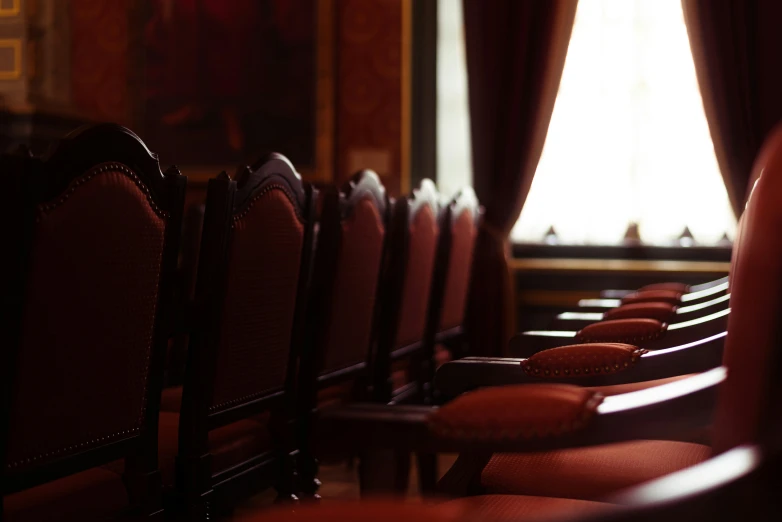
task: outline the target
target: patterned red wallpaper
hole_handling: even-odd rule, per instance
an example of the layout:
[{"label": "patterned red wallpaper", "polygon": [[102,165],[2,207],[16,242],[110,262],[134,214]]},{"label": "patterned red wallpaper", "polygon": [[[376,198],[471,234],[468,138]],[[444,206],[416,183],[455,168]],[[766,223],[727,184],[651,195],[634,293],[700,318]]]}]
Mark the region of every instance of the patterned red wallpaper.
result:
[{"label": "patterned red wallpaper", "polygon": [[399,193],[401,188],[402,154],[402,70],[403,0],[344,0],[337,2],[336,91],[336,166],[335,181],[340,182],[349,177],[355,169],[362,167],[374,168],[380,174],[390,193]]},{"label": "patterned red wallpaper", "polygon": [[[372,168],[380,174],[390,193],[397,194],[407,189],[403,176],[406,158],[403,130],[407,122],[403,80],[406,66],[403,47],[406,28],[405,7],[407,0],[336,0],[327,4],[332,6],[334,29],[334,116],[333,127],[334,181],[340,183],[346,179],[358,168]],[[137,39],[132,24],[131,12],[137,0],[71,0],[71,87],[73,104],[84,116],[101,121],[111,121],[134,126],[134,102],[138,93],[132,91],[137,84],[132,77],[132,42]]]},{"label": "patterned red wallpaper", "polygon": [[70,5],[71,33],[71,87],[73,104],[86,116],[96,120],[130,124],[131,99],[128,90],[128,80],[129,2],[134,0],[71,0]]}]

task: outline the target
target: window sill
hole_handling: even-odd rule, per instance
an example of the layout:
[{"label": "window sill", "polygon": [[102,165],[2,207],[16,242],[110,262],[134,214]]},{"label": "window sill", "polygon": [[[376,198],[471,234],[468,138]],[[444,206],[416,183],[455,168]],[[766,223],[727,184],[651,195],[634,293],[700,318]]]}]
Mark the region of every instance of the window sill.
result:
[{"label": "window sill", "polygon": [[[682,247],[674,246],[670,247],[637,245],[594,246],[556,245],[521,243],[516,243],[512,245],[513,262],[539,260],[598,261],[603,264],[603,269],[606,269],[605,262],[610,261],[614,266],[620,261],[657,261],[666,262],[673,261],[694,262],[729,263],[731,256],[731,246],[702,246]],[[664,271],[670,271],[670,266],[664,263],[657,265]],[[643,266],[639,264],[631,264],[625,266]],[[593,266],[591,262],[584,265]]]}]

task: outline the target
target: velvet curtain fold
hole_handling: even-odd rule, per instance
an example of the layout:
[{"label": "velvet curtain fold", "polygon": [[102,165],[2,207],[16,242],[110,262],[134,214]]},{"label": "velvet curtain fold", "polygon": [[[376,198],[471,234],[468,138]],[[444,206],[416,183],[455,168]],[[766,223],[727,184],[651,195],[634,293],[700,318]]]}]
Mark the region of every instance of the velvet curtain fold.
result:
[{"label": "velvet curtain fold", "polygon": [[525,201],[543,148],[561,77],[576,11],[577,0],[463,0],[473,160],[473,184],[477,195],[485,210],[475,248],[470,296],[466,312],[465,325],[472,352],[477,355],[493,356],[505,354],[514,326],[513,282],[508,265],[508,237]]},{"label": "velvet curtain fold", "polygon": [[752,164],[767,134],[782,117],[782,30],[778,27],[782,16],[782,2],[775,0],[682,0],[682,6],[705,110],[716,155],[733,209],[737,216],[742,212],[750,188]]}]

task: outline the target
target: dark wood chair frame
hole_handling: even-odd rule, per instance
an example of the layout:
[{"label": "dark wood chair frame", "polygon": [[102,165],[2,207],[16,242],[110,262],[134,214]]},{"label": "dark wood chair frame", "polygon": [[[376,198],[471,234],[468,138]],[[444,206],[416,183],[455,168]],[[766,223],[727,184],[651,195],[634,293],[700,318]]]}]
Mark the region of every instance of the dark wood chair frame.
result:
[{"label": "dark wood chair frame", "polygon": [[475,389],[496,386],[530,383],[561,383],[585,386],[603,386],[623,384],[662,379],[710,370],[721,365],[726,331],[691,343],[663,350],[651,351],[638,356],[636,363],[625,369],[616,373],[606,374],[595,373],[591,375],[547,377],[531,375],[524,370],[523,365],[526,359],[518,358],[469,357],[449,362],[443,365],[436,374],[435,381],[436,388],[444,400],[451,399],[461,394]]},{"label": "dark wood chair frame", "polygon": [[[442,273],[447,266],[447,260],[443,260],[443,249],[447,247],[440,238],[442,234],[441,226],[449,216],[446,210],[440,208],[439,195],[433,182],[424,179],[417,190],[409,197],[395,200],[389,231],[382,282],[377,304],[379,309],[378,332],[373,361],[372,401],[382,404],[405,404],[425,402],[425,392],[429,382],[425,377],[431,365],[425,358],[434,351],[425,349],[427,336],[432,330],[431,321],[439,316],[432,308],[432,300],[435,292],[444,292],[444,283],[435,289],[435,279],[438,267]],[[422,338],[405,346],[395,347],[402,310],[408,256],[410,245],[410,227],[419,212],[429,207],[436,221],[438,229],[425,327]],[[437,471],[435,455],[418,454],[418,468],[423,489],[428,490],[434,487]],[[394,488],[399,491],[407,490],[410,461],[406,453],[390,456],[397,478]],[[397,390],[393,390],[391,376],[393,363],[408,357],[409,382]],[[370,482],[376,482],[377,478],[363,476],[366,471],[362,469],[362,483],[365,487]],[[442,296],[436,296],[437,303],[442,303]]]},{"label": "dark wood chair frame", "polygon": [[[730,295],[729,293],[723,293],[711,299],[692,305],[683,304],[678,306],[673,312],[667,320],[669,324],[676,324],[704,317],[728,308]],[[549,330],[577,330],[605,319],[596,315],[594,318],[581,315],[572,315],[569,317],[565,314],[558,314],[549,324]],[[588,312],[584,309],[579,309],[575,314],[602,314],[611,309],[604,309],[593,312]]]},{"label": "dark wood chair frame", "polygon": [[[703,292],[707,294],[708,298],[711,298],[713,292],[721,292],[717,288],[727,283],[729,278],[727,276],[709,281],[699,284],[690,286],[689,293],[698,293]],[[600,299],[620,299],[625,296],[635,292],[638,290],[603,290],[600,294]]]},{"label": "dark wood chair frame", "polygon": [[[429,418],[433,410],[426,406],[388,406],[368,404],[354,404],[326,411],[319,425],[319,437],[336,445],[346,445],[363,452],[392,447],[394,451],[460,453],[459,459],[437,484],[438,491],[454,497],[482,493],[477,479],[494,452],[527,452],[591,446],[640,439],[686,440],[691,433],[711,426],[720,388],[727,375],[725,366],[710,367],[710,362],[721,356],[724,333],[692,346],[682,346],[666,352],[645,353],[630,371],[586,380],[549,380],[545,382],[567,382],[586,385],[630,382],[633,373],[649,379],[673,375],[667,369],[688,366],[674,375],[696,371],[703,372],[688,378],[660,385],[652,389],[606,397],[598,407],[595,415],[581,431],[554,437],[509,439],[491,441],[461,440],[442,440],[429,430]],[[759,442],[776,454],[782,447],[782,418],[778,415],[763,416]],[[438,371],[437,383],[447,382],[454,395],[467,390],[459,381],[470,372],[449,369],[472,366],[469,361],[456,361],[445,365]],[[498,362],[506,382],[495,380],[494,384],[516,384],[542,381],[517,373],[511,377],[510,365],[520,367],[520,360],[484,359],[475,364],[488,368]],[[772,378],[782,372],[782,357],[777,349],[770,360],[767,404],[771,404],[782,395],[782,381]],[[653,495],[653,490],[646,490],[645,495]]]},{"label": "dark wood chair frame", "polygon": [[[169,168],[164,175],[160,169],[158,159],[131,130],[112,124],[99,124],[78,129],[62,139],[45,159],[29,158],[3,158],[4,165],[15,164],[18,170],[2,174],[18,177],[14,182],[23,192],[15,207],[14,226],[20,232],[12,240],[8,255],[12,257],[13,269],[5,283],[3,315],[0,319],[5,338],[0,375],[2,390],[0,414],[0,482],[4,496],[120,459],[125,459],[124,483],[127,489],[132,510],[147,515],[157,514],[162,508],[160,473],[158,469],[158,416],[167,342],[172,312],[173,278],[175,274],[186,180],[175,167]],[[9,471],[6,464],[10,409],[15,380],[25,377],[16,373],[16,361],[20,344],[24,302],[27,283],[36,208],[56,198],[67,190],[72,182],[94,167],[107,162],[123,164],[133,171],[157,207],[167,214],[157,307],[148,371],[144,416],[140,431],[121,439],[99,444],[49,460],[20,471]]]},{"label": "dark wood chair frame", "polygon": [[[326,411],[320,420],[318,437],[334,445],[349,447],[362,453],[388,449],[398,452],[443,453],[459,453],[460,457],[437,484],[437,492],[451,496],[464,496],[482,493],[476,480],[494,452],[511,453],[545,451],[557,449],[582,447],[641,439],[682,440],[695,430],[703,429],[711,424],[719,386],[728,374],[724,367],[719,367],[684,380],[662,385],[656,390],[606,397],[587,426],[580,431],[555,437],[497,439],[493,441],[442,439],[430,432],[429,423],[432,407],[407,405],[389,406],[369,404],[355,404]],[[665,393],[659,393],[664,386]]]},{"label": "dark wood chair frame", "polygon": [[[301,344],[316,215],[316,192],[310,185],[303,183],[286,157],[273,153],[263,157],[251,167],[239,168],[235,182],[224,172],[209,182],[192,316],[192,324],[180,415],[178,452],[176,468],[177,492],[189,513],[208,514],[211,509],[229,509],[238,500],[261,489],[275,486],[281,499],[294,495],[294,446],[289,427],[293,417],[297,359]],[[227,281],[229,243],[233,219],[249,207],[256,196],[273,186],[281,188],[294,206],[304,227],[304,234],[292,338],[285,381],[282,389],[273,389],[216,411],[210,411],[216,376],[216,365],[221,335],[221,324]],[[266,411],[272,411],[272,425],[277,447],[217,474],[212,471],[208,434],[212,430]]]},{"label": "dark wood chair frame", "polygon": [[[410,224],[414,222],[418,213],[429,207],[439,226],[442,216],[439,209],[438,194],[433,183],[422,182],[420,188],[412,196],[395,200],[389,231],[387,254],[378,303],[381,308],[379,316],[377,340],[373,364],[372,398],[375,402],[388,404],[407,403],[423,400],[423,391],[422,372],[424,352],[424,338],[405,346],[395,348],[400,319],[410,242]],[[392,363],[406,357],[411,358],[410,370],[411,376],[410,382],[398,390],[393,390],[390,380]],[[437,263],[437,245],[434,252]]]},{"label": "dark wood chair frame", "polygon": [[[464,212],[470,213],[476,230],[480,223],[482,211],[472,189],[464,189],[453,196],[449,203],[443,207],[440,222],[440,234],[435,263],[424,344],[423,363],[420,386],[423,390],[425,403],[431,404],[438,401],[432,384],[436,370],[435,361],[435,348],[437,344],[443,344],[456,351],[454,358],[460,358],[467,354],[468,349],[464,348],[466,336],[463,325],[442,329],[441,324],[453,240],[452,226]],[[466,288],[469,295],[469,283]],[[464,302],[467,303],[468,295]]]},{"label": "dark wood chair frame", "polygon": [[[651,339],[639,341],[637,346],[650,350],[664,350],[677,346],[698,341],[726,330],[730,308],[726,308],[694,320],[682,323],[677,323],[666,326],[666,330],[659,336]],[[576,339],[577,331],[553,331],[532,331],[517,333],[510,341],[510,352],[515,355],[528,357],[542,350],[572,344],[580,342]],[[601,323],[608,323],[611,321],[604,321]]]},{"label": "dark wood chair frame", "polygon": [[[305,339],[299,360],[299,375],[297,405],[297,426],[296,430],[299,453],[297,461],[298,491],[306,497],[315,497],[320,484],[317,477],[319,467],[316,456],[320,451],[314,447],[313,430],[319,413],[317,395],[319,390],[344,382],[353,381],[353,390],[356,400],[368,400],[368,387],[371,381],[372,351],[378,324],[378,306],[373,313],[372,335],[368,345],[366,360],[351,366],[324,373],[325,355],[326,330],[330,317],[330,303],[333,295],[341,242],[341,223],[352,216],[359,202],[367,198],[372,202],[382,219],[386,234],[384,240],[381,260],[387,259],[390,220],[392,209],[383,186],[376,174],[371,171],[363,170],[353,175],[343,186],[341,191],[332,186],[324,187],[321,192],[320,222],[310,288]],[[377,283],[380,290],[384,269],[381,262]],[[350,456],[349,449],[344,455]]]},{"label": "dark wood chair frame", "polygon": [[193,323],[191,315],[194,298],[199,253],[204,220],[205,204],[200,203],[192,205],[186,209],[183,218],[182,237],[180,253],[180,262],[178,268],[175,295],[177,315],[173,325],[171,344],[168,351],[165,386],[170,387],[182,385],[186,363],[190,329]]}]

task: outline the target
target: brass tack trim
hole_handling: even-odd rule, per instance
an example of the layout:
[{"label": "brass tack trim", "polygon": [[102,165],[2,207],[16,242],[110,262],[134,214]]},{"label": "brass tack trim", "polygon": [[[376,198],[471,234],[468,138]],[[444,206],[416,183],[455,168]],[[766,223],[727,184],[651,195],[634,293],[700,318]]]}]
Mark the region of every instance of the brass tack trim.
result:
[{"label": "brass tack trim", "polygon": [[162,219],[168,219],[169,215],[156,204],[149,189],[141,180],[138,175],[126,166],[122,164],[114,162],[109,162],[96,166],[83,175],[73,180],[62,194],[53,200],[38,206],[38,215],[35,222],[39,222],[49,213],[65,203],[76,190],[98,175],[109,172],[117,172],[132,180],[137,187],[145,196],[153,211]]},{"label": "brass tack trim", "polygon": [[7,469],[14,469],[23,465],[27,465],[46,458],[52,457],[75,450],[89,447],[95,444],[118,438],[122,436],[134,434],[140,432],[140,427],[122,431],[69,446],[43,453],[30,457],[23,458],[6,465]]},{"label": "brass tack trim", "polygon": [[296,198],[291,192],[288,187],[278,183],[271,183],[263,188],[263,189],[253,196],[245,208],[239,213],[232,217],[232,227],[235,227],[236,223],[247,216],[257,202],[257,201],[274,190],[279,190],[283,192],[292,204],[295,214],[300,221],[304,221],[304,219],[300,212],[299,206],[296,202]]}]

